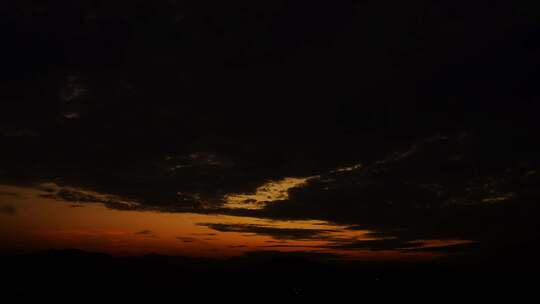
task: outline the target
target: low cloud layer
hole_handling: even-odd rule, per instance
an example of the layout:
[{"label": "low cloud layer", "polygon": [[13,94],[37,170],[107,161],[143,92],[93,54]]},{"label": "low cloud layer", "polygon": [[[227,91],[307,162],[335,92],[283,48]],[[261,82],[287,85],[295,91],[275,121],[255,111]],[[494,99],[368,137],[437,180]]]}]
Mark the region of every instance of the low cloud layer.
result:
[{"label": "low cloud layer", "polygon": [[222,224],[203,223],[199,224],[221,232],[233,232],[252,233],[262,235],[270,236],[276,239],[296,240],[313,239],[325,239],[325,234],[329,232],[333,232],[333,230],[304,229],[272,227],[260,225],[242,224]]},{"label": "low cloud layer", "polygon": [[142,230],[135,233],[137,235],[149,235],[153,233],[151,230]]}]

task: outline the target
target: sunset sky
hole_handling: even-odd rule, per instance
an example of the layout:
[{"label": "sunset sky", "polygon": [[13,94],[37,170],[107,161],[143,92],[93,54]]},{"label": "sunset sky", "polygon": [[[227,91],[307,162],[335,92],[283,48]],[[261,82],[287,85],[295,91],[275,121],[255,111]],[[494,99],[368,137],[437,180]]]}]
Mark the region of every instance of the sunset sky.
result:
[{"label": "sunset sky", "polygon": [[34,266],[25,260],[72,251],[105,255],[116,261],[151,256],[205,259],[226,265],[260,256],[313,258],[319,262],[371,266],[376,265],[441,265],[466,269],[531,269],[538,264],[540,171],[539,160],[540,5],[534,3],[503,1],[379,1],[235,0],[229,1],[151,0],[10,0],[0,6],[0,256]]}]

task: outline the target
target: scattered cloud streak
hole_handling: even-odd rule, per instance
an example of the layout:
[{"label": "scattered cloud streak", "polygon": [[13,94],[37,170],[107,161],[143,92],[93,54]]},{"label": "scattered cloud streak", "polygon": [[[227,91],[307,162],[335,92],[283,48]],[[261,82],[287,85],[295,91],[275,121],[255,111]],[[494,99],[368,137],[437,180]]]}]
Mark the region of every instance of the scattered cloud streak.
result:
[{"label": "scattered cloud streak", "polygon": [[208,227],[217,231],[224,232],[229,232],[252,233],[262,235],[270,236],[276,239],[296,240],[311,239],[324,239],[328,237],[325,235],[336,230],[314,229],[292,228],[271,227],[262,225],[246,224],[226,224],[204,223],[199,224],[199,225]]},{"label": "scattered cloud streak", "polygon": [[134,233],[137,235],[149,235],[153,233],[151,230],[142,230]]}]

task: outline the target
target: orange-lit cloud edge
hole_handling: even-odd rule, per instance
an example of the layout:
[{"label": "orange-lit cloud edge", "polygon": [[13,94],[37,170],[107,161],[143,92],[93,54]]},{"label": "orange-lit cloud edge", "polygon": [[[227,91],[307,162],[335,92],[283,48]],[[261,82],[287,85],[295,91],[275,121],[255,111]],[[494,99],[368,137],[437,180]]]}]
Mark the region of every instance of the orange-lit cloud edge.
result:
[{"label": "orange-lit cloud edge", "polygon": [[[351,229],[347,226],[316,220],[276,220],[251,217],[216,214],[174,213],[151,211],[109,209],[102,203],[81,204],[62,200],[45,194],[60,188],[52,182],[34,187],[25,187],[9,185],[0,185],[0,205],[10,204],[16,211],[12,214],[0,214],[0,239],[4,245],[0,249],[6,253],[28,252],[53,248],[59,249],[72,248],[124,256],[154,253],[158,254],[221,258],[239,256],[253,251],[306,252],[330,254],[343,259],[370,260],[402,260],[429,259],[444,255],[442,251],[412,250],[406,248],[391,250],[347,249],[345,245],[355,242],[383,240],[373,236],[372,231]],[[276,181],[270,181],[257,189],[254,193],[225,195],[225,208],[238,209],[257,209],[275,201],[287,199],[289,189],[304,185],[312,177],[302,178],[286,178]],[[469,243],[469,240],[417,240],[418,248],[429,249]],[[75,189],[98,198],[112,198],[127,205],[137,204],[117,197],[84,189]],[[277,235],[258,233],[256,229],[299,232],[298,235]],[[234,227],[255,227],[255,231],[236,229],[224,230],[214,229],[216,224]],[[337,170],[354,170],[360,167],[356,166]]]}]

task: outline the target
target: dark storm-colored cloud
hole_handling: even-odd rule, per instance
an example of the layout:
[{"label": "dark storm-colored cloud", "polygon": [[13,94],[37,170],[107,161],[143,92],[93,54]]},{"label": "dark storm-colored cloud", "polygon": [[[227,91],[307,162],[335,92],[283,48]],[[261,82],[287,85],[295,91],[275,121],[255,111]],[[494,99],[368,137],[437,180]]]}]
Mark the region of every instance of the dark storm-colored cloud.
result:
[{"label": "dark storm-colored cloud", "polygon": [[142,230],[134,233],[137,235],[149,235],[153,233],[151,230]]},{"label": "dark storm-colored cloud", "polygon": [[[476,151],[479,140],[484,140],[474,135],[460,134],[449,137],[441,137],[437,140],[425,139],[399,152],[389,154],[387,158],[373,163],[353,173],[324,175],[319,179],[311,180],[307,186],[293,190],[289,200],[267,205],[262,213],[273,218],[317,218],[345,224],[357,224],[356,229],[374,230],[375,236],[384,237],[398,236],[402,239],[442,238],[457,237],[485,238],[494,233],[491,227],[501,227],[494,223],[504,219],[513,223],[512,233],[502,226],[499,232],[511,238],[511,234],[531,234],[534,221],[539,209],[531,204],[539,194],[533,185],[538,178],[533,164],[520,164],[502,159],[495,165],[485,164],[488,160],[481,158],[483,154],[498,158],[502,155],[492,151]],[[519,212],[519,208],[527,208],[530,212],[527,216]],[[519,193],[514,196],[506,193]]]},{"label": "dark storm-colored cloud", "polygon": [[15,215],[16,213],[16,209],[14,205],[8,204],[4,204],[6,205],[0,205],[0,214],[11,215]]},{"label": "dark storm-colored cloud", "polygon": [[175,238],[183,242],[189,243],[194,242],[198,240],[197,238],[189,237],[177,237]]},{"label": "dark storm-colored cloud", "polygon": [[89,194],[87,194],[74,190],[60,189],[56,194],[56,196],[64,200],[69,201],[75,201],[84,203],[89,202],[101,202],[104,200]]},{"label": "dark storm-colored cloud", "polygon": [[322,248],[324,247],[317,246],[299,245],[267,245],[265,246],[261,246],[261,248],[315,248],[317,249]]},{"label": "dark storm-colored cloud", "polygon": [[61,188],[55,193],[40,195],[43,197],[57,199],[59,199],[70,202],[75,202],[79,204],[92,203],[100,203],[111,209],[124,210],[144,210],[147,208],[144,206],[140,206],[137,204],[131,202],[127,202],[117,197],[111,196],[105,196],[97,194],[87,193],[89,192],[81,190],[66,188]]},{"label": "dark storm-colored cloud", "polygon": [[279,228],[259,225],[245,224],[223,224],[201,223],[199,225],[208,227],[221,232],[231,232],[252,233],[262,235],[270,236],[276,239],[322,239],[327,238],[325,234],[334,230],[301,229],[291,228]]},{"label": "dark storm-colored cloud", "polygon": [[[469,243],[452,245],[436,247],[415,247],[405,248],[404,251],[423,252],[428,252],[449,253],[468,253],[479,252],[480,249],[486,249],[486,248],[482,248],[482,244],[477,242],[472,242],[474,243]],[[493,246],[494,244],[487,244],[488,250],[494,250],[489,248],[490,245]]]}]

